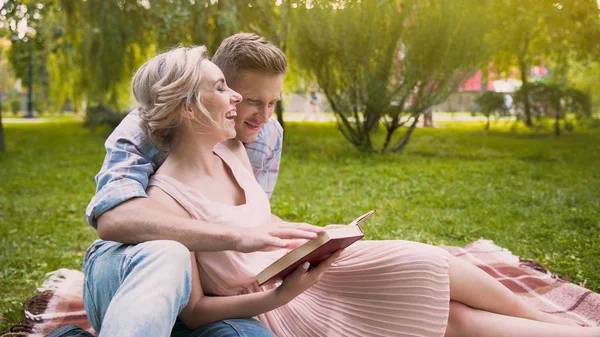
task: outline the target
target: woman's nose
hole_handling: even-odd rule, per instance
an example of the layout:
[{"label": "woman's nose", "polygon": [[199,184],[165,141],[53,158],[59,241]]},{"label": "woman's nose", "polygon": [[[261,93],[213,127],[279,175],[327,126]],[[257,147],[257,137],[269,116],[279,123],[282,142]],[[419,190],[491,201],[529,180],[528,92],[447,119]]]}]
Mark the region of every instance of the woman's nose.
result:
[{"label": "woman's nose", "polygon": [[242,100],[242,96],[238,93],[237,92],[232,90],[233,93],[231,97],[231,101],[233,104],[237,104],[241,102]]}]

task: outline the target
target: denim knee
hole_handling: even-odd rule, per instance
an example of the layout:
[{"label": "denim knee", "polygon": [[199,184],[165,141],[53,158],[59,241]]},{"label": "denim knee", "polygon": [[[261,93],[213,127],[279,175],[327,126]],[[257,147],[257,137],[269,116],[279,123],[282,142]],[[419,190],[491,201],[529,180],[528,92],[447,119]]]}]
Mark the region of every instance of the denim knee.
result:
[{"label": "denim knee", "polygon": [[84,271],[86,278],[84,290],[84,300],[88,314],[96,331],[104,320],[109,305],[118,308],[127,308],[143,299],[147,303],[154,303],[146,308],[141,308],[140,312],[149,309],[149,316],[155,313],[164,317],[172,317],[173,321],[189,300],[191,292],[191,268],[190,253],[185,246],[175,241],[160,240],[146,242],[135,245],[129,245],[112,242],[99,242],[84,263]]},{"label": "denim knee", "polygon": [[147,272],[147,277],[160,281],[154,291],[163,291],[176,290],[182,298],[186,299],[180,309],[183,309],[191,293],[191,267],[190,252],[185,246],[178,242],[170,240],[156,240],[142,243],[137,245],[140,249],[138,253],[131,256],[131,262],[127,269],[134,265],[138,268],[143,267]]}]

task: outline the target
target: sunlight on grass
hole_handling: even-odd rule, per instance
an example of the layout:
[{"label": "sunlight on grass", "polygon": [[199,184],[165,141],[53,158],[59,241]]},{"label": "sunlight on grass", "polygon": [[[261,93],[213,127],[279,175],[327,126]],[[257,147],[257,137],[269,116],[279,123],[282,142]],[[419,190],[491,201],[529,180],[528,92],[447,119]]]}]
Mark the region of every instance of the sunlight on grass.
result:
[{"label": "sunlight on grass", "polygon": [[[365,224],[368,239],[404,239],[430,243],[462,246],[480,238],[489,239],[523,257],[536,259],[549,268],[595,291],[600,291],[600,235],[598,231],[600,202],[600,164],[599,131],[578,132],[557,137],[519,127],[510,132],[511,123],[492,125],[492,132],[483,132],[483,122],[440,123],[440,129],[417,129],[404,154],[368,155],[359,153],[346,142],[331,123],[288,123],[280,178],[272,202],[273,212],[288,220],[309,222],[321,225],[348,222],[371,208],[377,208],[378,213]],[[22,302],[34,294],[47,272],[62,268],[80,268],[84,251],[97,235],[84,221],[84,210],[94,191],[94,177],[101,165],[104,155],[103,143],[106,135],[91,132],[81,127],[81,122],[59,120],[54,122],[39,124],[5,124],[7,152],[0,154],[0,290],[0,331],[21,320]]]}]

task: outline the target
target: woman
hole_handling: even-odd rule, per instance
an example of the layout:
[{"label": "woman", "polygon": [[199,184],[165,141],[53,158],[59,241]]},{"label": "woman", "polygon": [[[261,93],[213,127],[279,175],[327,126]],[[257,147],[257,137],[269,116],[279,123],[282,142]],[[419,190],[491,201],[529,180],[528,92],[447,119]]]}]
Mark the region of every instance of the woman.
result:
[{"label": "woman", "polygon": [[[440,248],[406,241],[368,241],[364,240],[336,253],[312,270],[303,265],[280,284],[258,287],[255,275],[288,251],[282,250],[246,254],[232,251],[191,253],[192,267],[192,291],[189,302],[178,317],[190,328],[229,318],[256,316],[278,336],[575,336],[600,336],[600,329],[570,326],[568,321],[538,311],[525,305],[510,291],[478,268],[456,259]],[[220,70],[209,61],[204,47],[176,49],[156,56],[141,67],[133,78],[133,93],[140,107],[141,128],[158,145],[169,149],[168,156],[151,180],[147,195],[163,203],[175,213],[229,226],[253,227],[267,224],[271,218],[268,198],[255,180],[243,145],[234,139],[236,106],[243,98],[227,86]]]}]

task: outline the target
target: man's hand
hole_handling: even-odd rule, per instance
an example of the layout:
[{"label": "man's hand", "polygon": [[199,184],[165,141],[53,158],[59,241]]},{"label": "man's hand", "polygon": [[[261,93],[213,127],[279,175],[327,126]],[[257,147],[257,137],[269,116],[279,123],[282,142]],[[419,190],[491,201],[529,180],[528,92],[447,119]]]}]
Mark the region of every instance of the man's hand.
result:
[{"label": "man's hand", "polygon": [[280,221],[264,226],[253,228],[240,228],[238,232],[238,237],[236,242],[235,250],[242,252],[267,251],[285,248],[292,249],[299,246],[308,240],[316,238],[318,234],[323,233],[324,228],[304,223],[296,223]]}]

